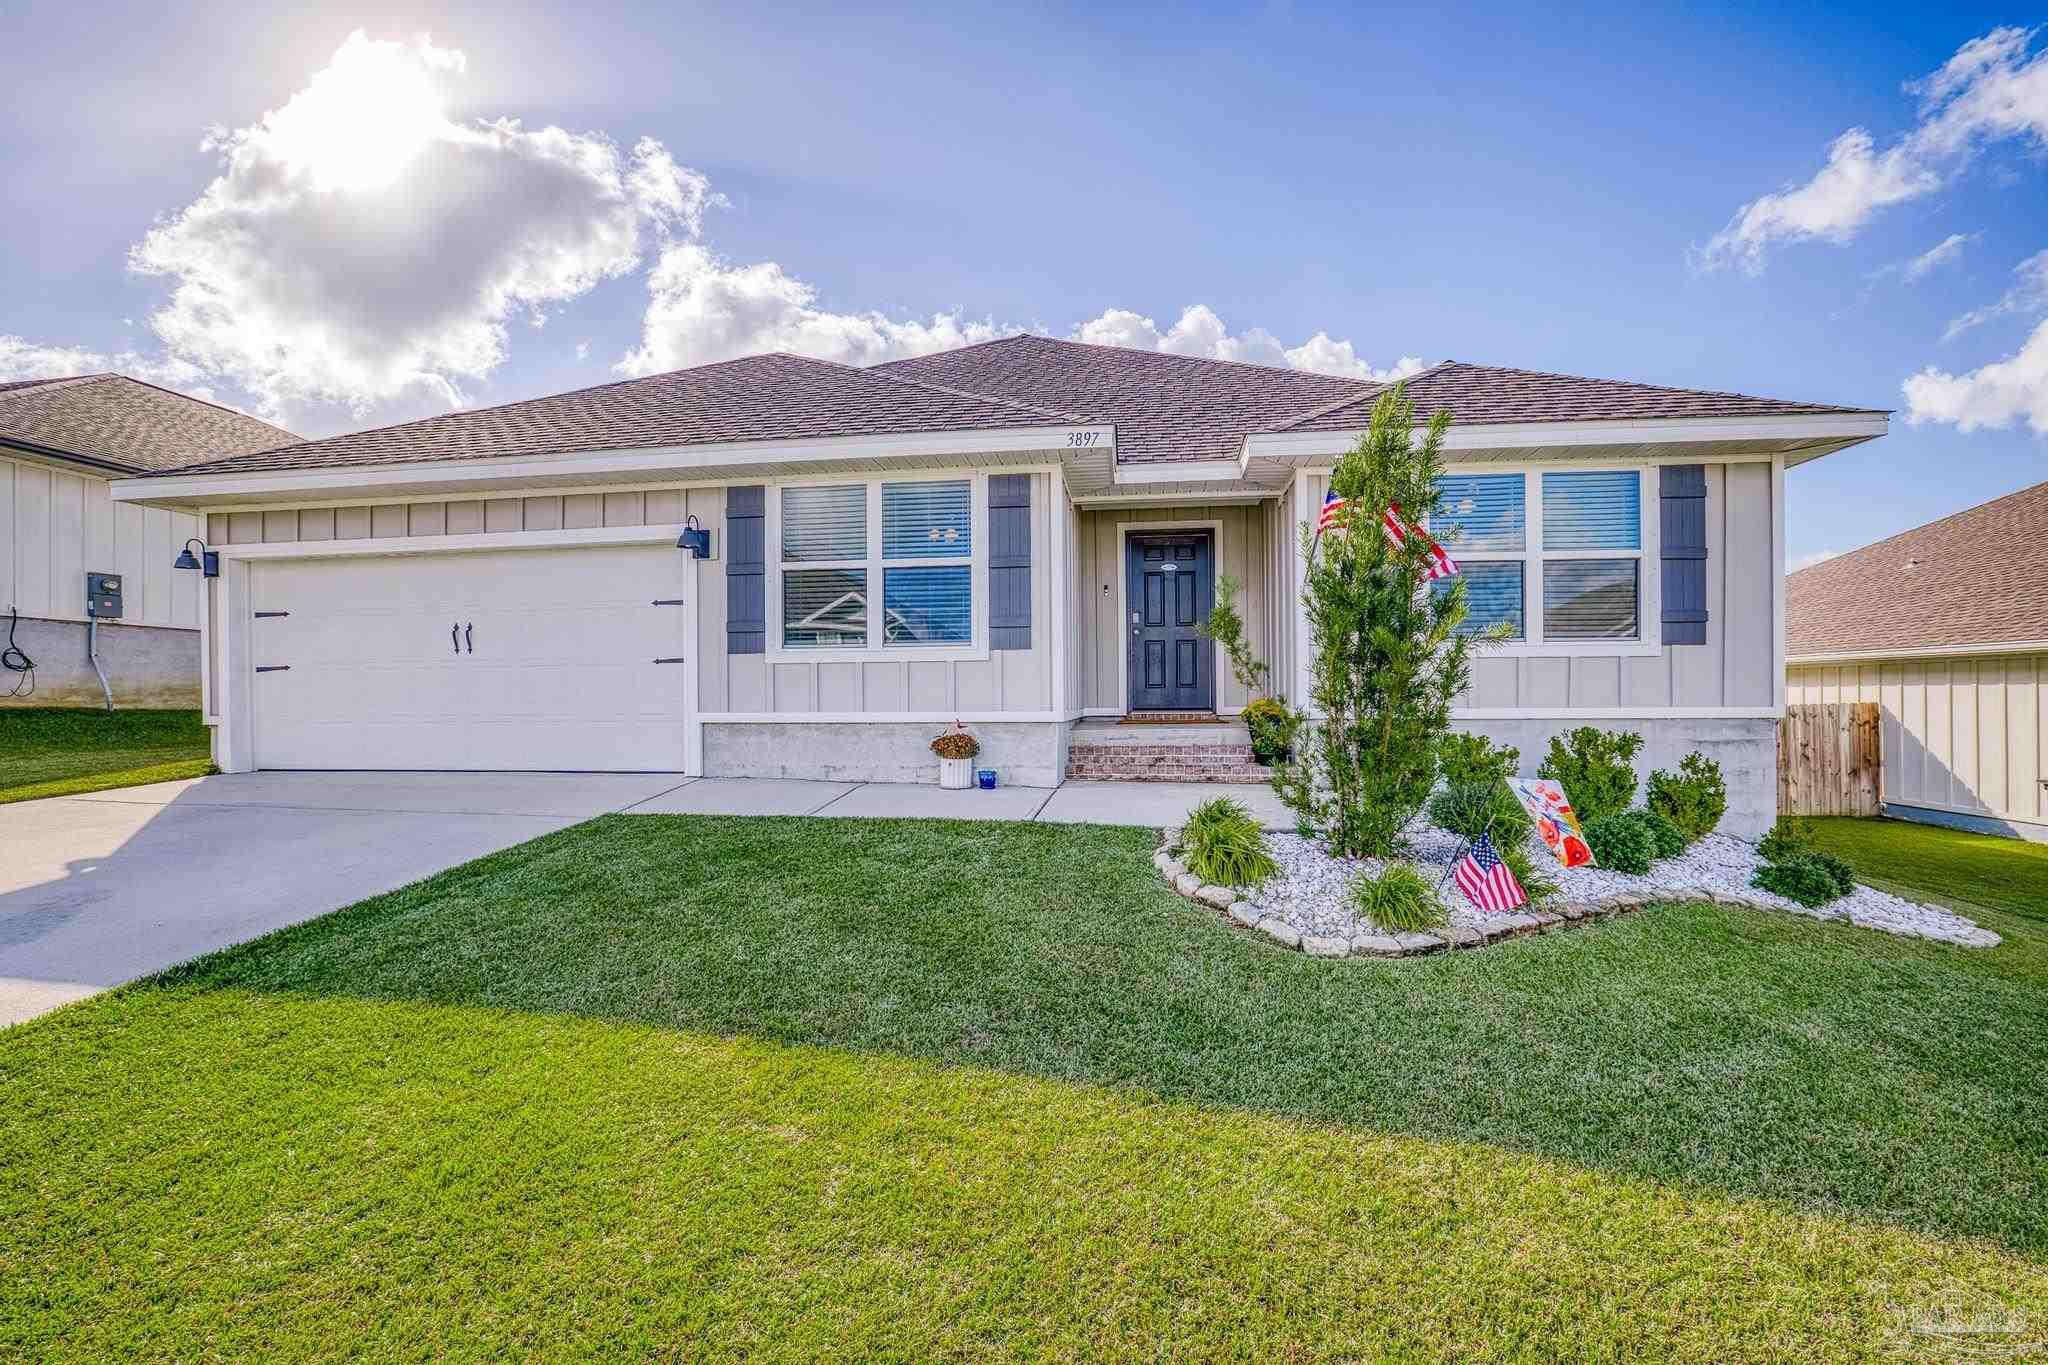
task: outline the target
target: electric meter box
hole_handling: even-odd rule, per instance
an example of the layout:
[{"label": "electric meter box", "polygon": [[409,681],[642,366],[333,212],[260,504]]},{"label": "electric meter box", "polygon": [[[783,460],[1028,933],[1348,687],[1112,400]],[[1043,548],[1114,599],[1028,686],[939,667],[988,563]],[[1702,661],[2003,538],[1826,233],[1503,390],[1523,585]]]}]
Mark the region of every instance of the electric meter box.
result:
[{"label": "electric meter box", "polygon": [[122,575],[109,573],[87,572],[86,577],[87,616],[102,619],[117,619],[123,616],[123,600]]}]

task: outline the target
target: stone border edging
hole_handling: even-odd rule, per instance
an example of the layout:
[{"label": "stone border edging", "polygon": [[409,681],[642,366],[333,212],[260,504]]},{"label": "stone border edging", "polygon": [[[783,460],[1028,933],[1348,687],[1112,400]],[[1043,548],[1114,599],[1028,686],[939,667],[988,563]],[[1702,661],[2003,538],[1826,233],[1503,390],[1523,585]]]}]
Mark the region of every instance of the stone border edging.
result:
[{"label": "stone border edging", "polygon": [[[1559,905],[1555,910],[1525,911],[1489,916],[1487,932],[1453,925],[1436,932],[1406,932],[1392,935],[1370,934],[1349,938],[1306,935],[1277,915],[1266,914],[1230,888],[1205,884],[1172,854],[1179,829],[1167,828],[1153,857],[1155,866],[1172,890],[1187,899],[1223,913],[1234,925],[1262,932],[1278,944],[1322,958],[1367,957],[1385,959],[1417,956],[1448,949],[1471,949],[1509,938],[1537,934],[1630,912],[1673,897],[1646,899],[1633,896],[1612,896],[1589,902]],[[1727,904],[1754,905],[1735,898],[1702,894],[1691,898]]]}]

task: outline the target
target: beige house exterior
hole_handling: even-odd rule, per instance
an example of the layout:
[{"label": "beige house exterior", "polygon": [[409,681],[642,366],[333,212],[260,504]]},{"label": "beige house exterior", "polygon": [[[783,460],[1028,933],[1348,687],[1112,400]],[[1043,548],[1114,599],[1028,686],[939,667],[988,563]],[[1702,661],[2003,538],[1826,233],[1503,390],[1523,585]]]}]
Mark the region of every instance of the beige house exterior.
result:
[{"label": "beige house exterior", "polygon": [[1790,623],[1786,698],[1793,704],[1869,702],[1880,708],[1880,800],[1887,815],[2048,842],[2048,484],[2040,484],[1801,571],[1787,580]]},{"label": "beige house exterior", "polygon": [[[1250,699],[1208,642],[1186,628],[1225,575],[1279,693],[1306,695],[1306,627],[1298,606],[1304,544],[1337,457],[1358,438],[1381,385],[1023,336],[865,371],[772,356],[284,449],[119,484],[117,500],[202,517],[221,572],[206,585],[206,711],[224,769],[298,765],[321,725],[349,735],[362,766],[445,766],[458,729],[474,767],[535,767],[534,752],[605,754],[694,773],[930,781],[935,728],[965,722],[1008,783],[1057,785],[1076,723],[1161,707],[1231,716]],[[1531,769],[1550,733],[1575,724],[1626,726],[1646,734],[1646,769],[1700,747],[1722,759],[1735,793],[1730,827],[1756,831],[1774,814],[1774,732],[1783,702],[1783,470],[1884,431],[1884,413],[1449,364],[1409,382],[1419,412],[1450,408],[1449,472],[1505,509],[1472,554],[1524,636],[1481,661],[1458,721],[1520,744]],[[573,625],[550,584],[589,575],[571,560],[600,552],[621,584]],[[560,575],[511,575],[505,551],[564,557]],[[705,558],[675,548],[686,526],[711,532]],[[368,559],[406,566],[385,576],[341,566]]]}]

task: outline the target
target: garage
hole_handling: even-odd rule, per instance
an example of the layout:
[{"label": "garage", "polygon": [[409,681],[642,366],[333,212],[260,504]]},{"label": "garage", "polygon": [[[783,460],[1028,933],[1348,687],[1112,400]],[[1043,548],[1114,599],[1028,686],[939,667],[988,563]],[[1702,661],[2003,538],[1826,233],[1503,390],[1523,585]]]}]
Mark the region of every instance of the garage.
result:
[{"label": "garage", "polygon": [[689,617],[685,595],[689,560],[668,542],[336,557],[296,556],[251,561],[246,632],[255,766],[262,768],[616,771],[682,771],[685,767]]}]

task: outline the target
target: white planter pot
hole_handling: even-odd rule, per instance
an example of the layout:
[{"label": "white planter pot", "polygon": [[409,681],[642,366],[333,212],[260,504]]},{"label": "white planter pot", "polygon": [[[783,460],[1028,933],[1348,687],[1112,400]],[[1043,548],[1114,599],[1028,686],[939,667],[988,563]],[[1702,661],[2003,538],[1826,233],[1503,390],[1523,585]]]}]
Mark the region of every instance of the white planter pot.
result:
[{"label": "white planter pot", "polygon": [[953,790],[965,790],[973,785],[973,759],[966,758],[952,759],[941,757],[939,761],[940,773],[939,784],[942,789]]}]

